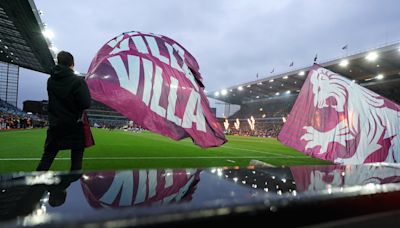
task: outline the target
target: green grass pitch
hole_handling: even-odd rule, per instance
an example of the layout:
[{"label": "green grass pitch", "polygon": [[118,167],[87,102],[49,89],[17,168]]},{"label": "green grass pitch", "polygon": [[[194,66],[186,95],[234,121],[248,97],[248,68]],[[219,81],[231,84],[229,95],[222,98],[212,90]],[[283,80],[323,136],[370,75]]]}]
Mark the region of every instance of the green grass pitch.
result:
[{"label": "green grass pitch", "polygon": [[[112,131],[101,129],[92,129],[96,145],[85,150],[83,166],[85,170],[101,170],[143,168],[173,168],[237,166],[247,166],[254,159],[266,162],[273,165],[280,166],[324,164],[330,164],[330,162],[312,158],[283,145],[275,139],[235,136],[228,136],[228,142],[219,148],[202,149],[192,143],[190,139],[175,141],[168,138],[147,132],[137,133],[127,132],[118,130]],[[45,128],[29,130],[7,131],[0,132],[0,173],[20,171],[34,171],[38,163],[42,153],[46,132]],[[50,170],[68,170],[70,165],[70,151],[60,151]]]}]

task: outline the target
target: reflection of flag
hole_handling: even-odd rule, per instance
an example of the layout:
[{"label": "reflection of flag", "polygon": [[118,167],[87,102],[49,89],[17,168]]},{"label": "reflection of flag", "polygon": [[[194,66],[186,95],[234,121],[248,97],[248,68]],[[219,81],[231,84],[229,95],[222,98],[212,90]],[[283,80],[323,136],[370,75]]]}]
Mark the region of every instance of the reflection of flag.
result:
[{"label": "reflection of flag", "polygon": [[129,32],[116,37],[103,46],[95,56],[89,68],[86,79],[93,99],[102,102],[132,120],[139,125],[153,132],[178,140],[188,137],[192,138],[194,143],[202,147],[209,147],[218,146],[226,142],[223,130],[211,110],[204,90],[198,64],[192,55],[179,44],[173,40],[165,36],[135,32]]},{"label": "reflection of flag", "polygon": [[348,47],[347,43],[346,45],[342,47],[342,50],[344,50],[348,48]]},{"label": "reflection of flag", "polygon": [[294,62],[292,61],[289,66],[290,67],[292,67],[294,64]]},{"label": "reflection of flag", "polygon": [[296,184],[296,188],[298,192],[313,191],[326,191],[327,186],[333,189],[338,189],[341,187],[350,187],[357,186],[359,187],[370,184],[377,184],[400,183],[400,169],[396,166],[387,166],[383,165],[379,166],[355,165],[354,166],[332,165],[329,166],[325,165],[323,166],[304,166],[292,167],[290,168]]},{"label": "reflection of flag", "polygon": [[164,204],[174,204],[192,200],[192,195],[196,189],[197,184],[200,180],[200,170],[193,169],[179,170],[166,169],[164,170],[149,170],[127,171],[114,171],[91,173],[84,174],[81,180],[81,184],[84,195],[90,206],[95,208],[108,207],[114,208],[127,207],[139,207]]}]

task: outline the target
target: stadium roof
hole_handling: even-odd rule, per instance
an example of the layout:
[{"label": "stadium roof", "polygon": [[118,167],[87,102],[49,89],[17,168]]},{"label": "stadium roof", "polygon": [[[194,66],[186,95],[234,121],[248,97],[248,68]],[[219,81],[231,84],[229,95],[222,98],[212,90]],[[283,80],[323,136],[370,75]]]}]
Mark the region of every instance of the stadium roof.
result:
[{"label": "stadium roof", "polygon": [[[317,63],[326,68],[351,79],[363,86],[367,86],[383,84],[388,84],[393,85],[395,82],[400,84],[400,43],[393,43],[395,44],[386,45],[375,49],[336,59],[323,63]],[[301,88],[306,78],[308,72],[312,65],[306,67],[268,77],[242,84],[229,87],[220,91],[215,91],[207,93],[208,97],[233,104],[238,104],[256,102],[284,96],[297,95]]]},{"label": "stadium roof", "polygon": [[44,26],[40,19],[38,10],[37,10],[33,0],[0,0],[0,61],[6,62],[18,65],[25,68],[45,73],[49,73],[52,66],[54,66],[54,55],[49,51],[50,41],[46,39],[42,33],[44,30]]}]

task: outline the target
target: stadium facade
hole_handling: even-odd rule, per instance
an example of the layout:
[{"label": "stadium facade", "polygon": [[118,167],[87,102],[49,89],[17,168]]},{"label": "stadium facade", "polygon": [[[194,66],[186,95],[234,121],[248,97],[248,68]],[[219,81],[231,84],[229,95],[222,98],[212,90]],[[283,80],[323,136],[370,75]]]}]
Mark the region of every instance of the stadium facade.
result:
[{"label": "stadium facade", "polygon": [[19,67],[21,67],[44,73],[49,73],[52,66],[54,66],[54,52],[51,51],[52,47],[51,40],[42,35],[42,31],[46,31],[46,26],[41,20],[39,15],[40,13],[32,0],[18,1],[5,0],[0,2],[0,100],[4,101],[16,107],[18,100]]},{"label": "stadium facade", "polygon": [[19,67],[16,65],[4,62],[0,62],[0,99],[14,106],[17,106],[18,96],[18,92],[19,72]]},{"label": "stadium facade", "polygon": [[[318,64],[341,75],[345,76],[359,84],[372,90],[380,92],[385,92],[380,90],[385,90],[396,87],[400,81],[400,42],[390,44],[344,57]],[[301,68],[252,81],[241,84],[228,87],[220,91],[209,92],[206,96],[231,104],[237,104],[239,105],[263,101],[267,101],[295,94],[298,94],[306,78],[308,72],[312,65]]]}]

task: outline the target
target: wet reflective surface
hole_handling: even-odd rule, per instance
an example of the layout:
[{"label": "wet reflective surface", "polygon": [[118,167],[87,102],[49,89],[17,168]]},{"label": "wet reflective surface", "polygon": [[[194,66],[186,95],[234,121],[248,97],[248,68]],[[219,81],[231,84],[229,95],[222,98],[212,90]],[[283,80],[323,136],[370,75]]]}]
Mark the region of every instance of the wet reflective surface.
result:
[{"label": "wet reflective surface", "polygon": [[102,224],[107,221],[115,222],[115,226],[158,225],[175,223],[182,224],[194,220],[203,222],[223,218],[238,218],[259,220],[268,219],[279,219],[289,214],[299,216],[303,213],[321,213],[318,217],[290,221],[290,225],[301,225],[314,224],[349,217],[391,210],[400,210],[400,165],[372,164],[353,166],[305,166],[278,168],[257,168],[253,167],[241,168],[175,169],[163,169],[108,171],[69,174],[52,172],[23,174],[4,174],[0,176],[0,226],[30,226],[47,224],[60,226],[94,224]]}]

